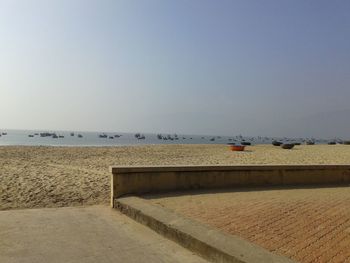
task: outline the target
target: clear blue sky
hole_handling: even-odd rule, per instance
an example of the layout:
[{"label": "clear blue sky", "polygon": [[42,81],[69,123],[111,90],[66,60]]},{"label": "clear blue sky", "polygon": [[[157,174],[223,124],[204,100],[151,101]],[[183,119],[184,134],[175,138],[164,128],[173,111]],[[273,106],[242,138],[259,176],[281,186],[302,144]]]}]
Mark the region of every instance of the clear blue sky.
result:
[{"label": "clear blue sky", "polygon": [[0,0],[0,128],[68,130],[166,132],[233,135],[238,134],[280,136],[350,136],[350,1],[294,0],[267,0],[261,1],[239,0],[138,0],[111,1],[103,0]]}]

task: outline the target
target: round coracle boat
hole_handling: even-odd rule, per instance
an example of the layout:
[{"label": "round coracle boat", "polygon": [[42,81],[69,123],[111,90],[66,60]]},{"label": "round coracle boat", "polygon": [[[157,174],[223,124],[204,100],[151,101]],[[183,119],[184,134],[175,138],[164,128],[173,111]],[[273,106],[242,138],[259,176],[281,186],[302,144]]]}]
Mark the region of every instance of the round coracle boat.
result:
[{"label": "round coracle boat", "polygon": [[272,145],[277,146],[281,146],[282,144],[282,142],[276,141],[272,141]]},{"label": "round coracle boat", "polygon": [[292,149],[294,146],[294,144],[283,144],[280,146],[284,149]]},{"label": "round coracle boat", "polygon": [[239,145],[229,144],[229,146],[232,152],[233,151],[244,151],[245,147],[244,145]]}]

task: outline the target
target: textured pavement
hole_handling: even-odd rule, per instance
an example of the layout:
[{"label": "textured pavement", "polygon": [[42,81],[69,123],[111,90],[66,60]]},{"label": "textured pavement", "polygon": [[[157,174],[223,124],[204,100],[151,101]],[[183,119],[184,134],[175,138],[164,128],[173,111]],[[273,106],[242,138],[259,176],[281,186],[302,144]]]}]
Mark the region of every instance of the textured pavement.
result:
[{"label": "textured pavement", "polygon": [[243,190],[225,193],[205,192],[173,196],[153,196],[152,203],[160,205],[191,218],[218,228],[228,233],[240,236],[273,252],[290,258],[300,262],[350,262],[350,187],[336,187],[333,188],[293,189],[273,190]]},{"label": "textured pavement", "polygon": [[107,263],[112,263],[168,262],[181,263],[179,262],[202,263],[207,262],[175,243],[162,237],[149,229],[135,222],[131,219],[106,206],[92,206],[94,207],[75,208],[33,209],[22,210],[0,211],[0,263],[7,263],[91,263]]}]

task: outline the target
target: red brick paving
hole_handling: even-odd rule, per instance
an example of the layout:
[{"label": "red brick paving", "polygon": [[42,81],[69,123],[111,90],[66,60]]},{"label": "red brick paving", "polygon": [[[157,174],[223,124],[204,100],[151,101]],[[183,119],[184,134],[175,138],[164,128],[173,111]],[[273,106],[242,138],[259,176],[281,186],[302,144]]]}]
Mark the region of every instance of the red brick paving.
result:
[{"label": "red brick paving", "polygon": [[271,190],[255,191],[239,191],[227,193],[207,193],[192,195],[182,195],[151,200],[153,202],[174,210],[186,216],[218,228],[226,232],[240,236],[265,248],[275,253],[284,255],[297,261],[308,263],[309,262],[350,262],[350,187]]}]

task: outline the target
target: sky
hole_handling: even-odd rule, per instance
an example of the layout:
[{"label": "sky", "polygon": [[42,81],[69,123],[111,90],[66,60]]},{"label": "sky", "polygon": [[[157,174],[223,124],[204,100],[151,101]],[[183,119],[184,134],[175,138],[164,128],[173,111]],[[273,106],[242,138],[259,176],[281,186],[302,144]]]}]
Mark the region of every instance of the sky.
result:
[{"label": "sky", "polygon": [[28,129],[139,132],[228,135],[309,137],[350,137],[350,1],[298,0],[178,0],[174,1],[166,0],[0,0],[0,129]]}]

